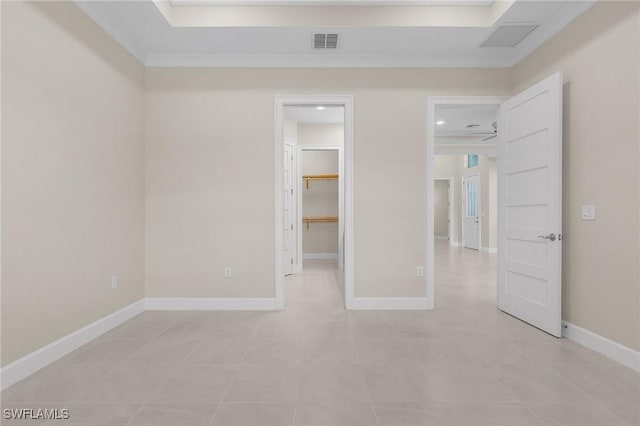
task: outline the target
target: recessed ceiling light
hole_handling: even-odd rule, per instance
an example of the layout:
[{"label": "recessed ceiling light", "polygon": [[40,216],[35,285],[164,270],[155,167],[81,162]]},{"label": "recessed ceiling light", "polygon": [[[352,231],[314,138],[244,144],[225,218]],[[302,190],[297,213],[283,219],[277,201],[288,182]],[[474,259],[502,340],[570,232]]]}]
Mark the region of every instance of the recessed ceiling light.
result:
[{"label": "recessed ceiling light", "polygon": [[316,110],[317,110],[321,111],[326,109],[326,107],[324,106],[316,106]]},{"label": "recessed ceiling light", "polygon": [[437,121],[436,120],[436,124],[440,126],[445,124],[445,121],[441,120]]}]

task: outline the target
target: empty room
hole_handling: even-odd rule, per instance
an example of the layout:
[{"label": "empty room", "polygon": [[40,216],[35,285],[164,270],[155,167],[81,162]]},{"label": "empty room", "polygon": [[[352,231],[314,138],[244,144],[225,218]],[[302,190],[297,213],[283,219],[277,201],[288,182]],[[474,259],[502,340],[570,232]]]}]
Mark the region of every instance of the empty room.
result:
[{"label": "empty room", "polygon": [[211,0],[55,1],[1,1],[1,143],[0,424],[5,425],[271,425],[276,426],[487,425],[639,426],[640,417],[640,3],[634,1],[372,0]]}]

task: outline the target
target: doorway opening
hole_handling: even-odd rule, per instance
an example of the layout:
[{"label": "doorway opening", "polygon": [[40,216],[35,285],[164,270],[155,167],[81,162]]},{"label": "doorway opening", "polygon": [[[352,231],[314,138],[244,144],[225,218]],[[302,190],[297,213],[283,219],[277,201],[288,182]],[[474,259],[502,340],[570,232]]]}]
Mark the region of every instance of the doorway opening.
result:
[{"label": "doorway opening", "polygon": [[[496,244],[497,255],[486,279],[494,283],[495,291],[485,296],[485,300],[502,311],[557,337],[562,335],[562,143],[563,78],[559,72],[508,98],[470,97],[430,97],[428,101],[428,115],[430,122],[427,139],[427,294],[430,306],[434,308],[435,266],[437,256],[434,234],[434,172],[437,154],[463,154],[466,170],[475,167],[481,168],[481,154],[485,154],[489,160],[493,152],[497,153],[496,164],[497,191]],[[473,111],[476,116],[482,108],[493,109],[492,127],[482,123],[460,111]],[[449,268],[449,283],[459,283],[470,277],[477,282],[477,276],[452,278],[461,268]],[[482,208],[479,216],[475,214],[481,228],[491,224]],[[467,198],[475,196],[470,194],[469,181],[464,187]],[[482,183],[482,193],[486,193],[486,181],[480,172]],[[457,124],[450,132],[445,130],[446,124]],[[487,240],[486,233],[482,230],[481,247]],[[458,254],[468,257],[470,250],[466,248]],[[474,288],[466,288],[466,295],[473,294]],[[475,211],[469,211],[464,217],[471,217]],[[475,298],[475,306],[484,300]],[[476,257],[485,253],[474,251]]]},{"label": "doorway opening", "polygon": [[276,176],[281,180],[277,183],[279,190],[276,194],[276,230],[281,241],[276,241],[276,303],[278,308],[283,310],[285,306],[301,307],[306,304],[327,305],[349,309],[353,294],[352,133],[352,97],[328,96],[300,97],[277,97],[276,105]]},{"label": "doorway opening", "polygon": [[451,242],[454,238],[454,220],[453,216],[454,212],[454,191],[455,177],[439,178],[434,179],[434,236],[435,240],[444,240]]},{"label": "doorway opening", "polygon": [[[431,145],[428,149],[428,180],[431,191],[428,195],[428,226],[431,237],[428,241],[428,298],[433,302],[435,295],[434,287],[438,286],[438,295],[441,305],[456,305],[481,301],[496,304],[497,236],[497,118],[499,105],[507,98],[497,97],[481,97],[430,99],[429,112]],[[443,238],[444,227],[442,202],[444,189],[448,190],[449,207],[447,237]]]}]

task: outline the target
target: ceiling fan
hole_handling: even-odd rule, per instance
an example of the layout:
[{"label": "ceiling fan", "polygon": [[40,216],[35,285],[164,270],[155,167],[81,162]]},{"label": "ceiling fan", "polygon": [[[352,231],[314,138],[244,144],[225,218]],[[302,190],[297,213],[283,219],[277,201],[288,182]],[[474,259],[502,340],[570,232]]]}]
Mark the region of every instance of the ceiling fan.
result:
[{"label": "ceiling fan", "polygon": [[483,142],[497,137],[497,121],[493,121],[491,124],[491,125],[494,129],[493,134],[491,134],[487,137],[481,140],[483,141]]},{"label": "ceiling fan", "polygon": [[[494,130],[490,131],[473,132],[467,133],[465,132],[461,134],[441,134],[437,135],[437,139],[448,140],[477,140],[483,136],[486,136],[479,141],[483,142],[493,139],[497,137],[497,121],[493,121],[491,124]],[[472,129],[479,126],[479,124],[470,124],[464,127],[468,129]]]}]

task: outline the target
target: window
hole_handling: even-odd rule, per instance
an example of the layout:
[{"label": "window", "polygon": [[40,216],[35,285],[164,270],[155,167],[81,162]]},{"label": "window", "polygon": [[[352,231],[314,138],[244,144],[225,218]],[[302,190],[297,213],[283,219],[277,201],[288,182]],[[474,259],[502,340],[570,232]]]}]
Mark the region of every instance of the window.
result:
[{"label": "window", "polygon": [[466,168],[470,168],[478,166],[478,154],[468,154],[470,155],[465,155],[465,166]]}]

